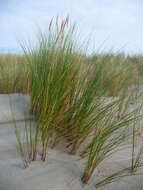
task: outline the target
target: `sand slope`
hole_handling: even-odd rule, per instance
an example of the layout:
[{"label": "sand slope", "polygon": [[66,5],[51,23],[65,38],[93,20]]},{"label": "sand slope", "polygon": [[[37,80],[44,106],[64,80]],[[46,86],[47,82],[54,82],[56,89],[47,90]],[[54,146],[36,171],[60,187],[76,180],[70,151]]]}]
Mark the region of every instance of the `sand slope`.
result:
[{"label": "sand slope", "polygon": [[[123,168],[129,165],[129,157],[130,151],[127,149],[125,149],[116,154],[111,158],[105,161],[96,173],[91,182],[90,185],[83,185],[80,180],[82,175],[84,166],[84,162],[79,160],[79,157],[67,154],[64,150],[59,148],[48,151],[47,160],[45,163],[41,162],[39,157],[38,161],[32,163],[27,169],[23,169],[19,155],[17,151],[17,145],[10,114],[9,97],[6,95],[0,95],[0,133],[0,190],[64,190],[96,190],[95,183],[101,179],[103,174],[106,175],[112,174],[112,172]],[[124,178],[121,180],[105,186],[106,187],[99,188],[99,190],[105,189],[108,190],[143,190],[143,175],[140,176],[135,176]],[[25,98],[16,94],[12,96],[14,100],[15,104],[15,110],[17,121],[17,125],[21,130],[24,126],[24,121],[18,121],[25,117],[24,116],[24,104]],[[7,118],[4,118],[6,114]],[[6,122],[9,121],[9,123]]]}]

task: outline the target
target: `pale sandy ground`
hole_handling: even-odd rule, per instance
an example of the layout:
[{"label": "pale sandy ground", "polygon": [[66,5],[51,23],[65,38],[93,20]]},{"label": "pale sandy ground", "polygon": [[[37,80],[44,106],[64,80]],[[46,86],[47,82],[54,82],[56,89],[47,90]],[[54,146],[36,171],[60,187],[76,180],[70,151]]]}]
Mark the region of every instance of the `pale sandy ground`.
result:
[{"label": "pale sandy ground", "polygon": [[[0,190],[83,190],[96,190],[95,183],[101,180],[103,176],[109,175],[116,171],[122,169],[130,165],[129,158],[130,152],[128,148],[125,148],[121,151],[117,153],[111,158],[103,162],[102,164],[91,181],[90,185],[82,185],[80,179],[82,175],[84,167],[84,162],[80,160],[78,156],[72,156],[68,154],[63,149],[59,148],[48,151],[47,161],[44,163],[39,160],[31,164],[27,169],[23,169],[21,163],[17,149],[15,134],[14,133],[8,95],[0,95]],[[119,181],[109,184],[104,187],[98,188],[100,190],[143,190],[143,175],[136,176],[132,176],[123,178]],[[25,102],[25,98],[21,95],[11,95],[12,98],[15,105],[13,109],[17,120],[17,124],[20,128],[24,128],[24,118]]]}]

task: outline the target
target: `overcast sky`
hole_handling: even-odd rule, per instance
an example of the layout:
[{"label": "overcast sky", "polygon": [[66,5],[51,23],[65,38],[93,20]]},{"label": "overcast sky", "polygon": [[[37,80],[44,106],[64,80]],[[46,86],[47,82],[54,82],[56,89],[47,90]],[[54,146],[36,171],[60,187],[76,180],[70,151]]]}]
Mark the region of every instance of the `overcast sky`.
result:
[{"label": "overcast sky", "polygon": [[34,39],[38,26],[43,30],[47,30],[49,21],[52,17],[56,17],[58,15],[62,18],[69,14],[72,21],[77,23],[80,35],[83,39],[89,37],[91,41],[90,46],[90,51],[98,50],[103,51],[115,50],[124,51],[127,53],[139,53],[143,52],[143,0],[77,0],[0,0],[0,51],[16,51],[20,49],[18,40],[29,39]]}]

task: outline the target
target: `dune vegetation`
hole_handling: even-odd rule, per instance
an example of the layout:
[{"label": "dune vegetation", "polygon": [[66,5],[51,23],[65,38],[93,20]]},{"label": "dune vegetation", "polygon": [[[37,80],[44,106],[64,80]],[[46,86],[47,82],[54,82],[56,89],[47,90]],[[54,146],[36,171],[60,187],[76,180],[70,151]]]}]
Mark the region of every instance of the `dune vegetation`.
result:
[{"label": "dune vegetation", "polygon": [[[25,94],[30,96],[31,115],[34,115],[36,122],[36,126],[27,123],[27,113],[25,113],[25,137],[26,149],[20,136],[16,121],[14,119],[15,131],[19,147],[19,151],[25,167],[32,161],[36,160],[40,146],[42,148],[41,155],[41,160],[45,162],[49,147],[53,148],[60,143],[66,143],[70,154],[77,155],[86,160],[86,164],[82,179],[82,183],[88,183],[94,172],[98,166],[105,159],[114,153],[122,145],[129,139],[133,152],[134,150],[134,140],[136,135],[137,129],[136,125],[140,118],[141,105],[137,103],[141,97],[138,87],[141,85],[143,68],[141,56],[127,56],[123,54],[95,54],[88,56],[80,43],[76,37],[75,29],[75,25],[71,25],[68,17],[60,23],[57,17],[55,23],[52,19],[47,33],[40,33],[37,43],[34,47],[28,46],[22,44],[23,55],[0,55],[0,93],[11,93],[16,92]],[[132,161],[129,173],[134,172],[138,165],[141,152],[139,152],[137,159]],[[131,103],[135,105],[134,108],[131,109]],[[111,181],[112,176],[107,179]],[[103,180],[103,185],[107,182]]]}]

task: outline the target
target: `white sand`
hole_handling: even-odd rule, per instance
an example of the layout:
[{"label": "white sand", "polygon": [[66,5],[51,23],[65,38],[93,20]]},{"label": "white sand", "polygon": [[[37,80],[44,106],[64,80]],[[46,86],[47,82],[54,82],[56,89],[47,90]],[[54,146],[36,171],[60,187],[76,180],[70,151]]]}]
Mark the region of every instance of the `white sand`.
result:
[{"label": "white sand", "polygon": [[[0,159],[0,190],[83,190],[96,190],[95,183],[102,179],[102,174],[107,175],[112,174],[113,171],[117,171],[129,165],[129,156],[130,152],[127,148],[117,153],[111,158],[105,161],[98,170],[95,175],[92,179],[90,185],[83,185],[80,180],[83,172],[84,167],[84,163],[76,156],[72,156],[63,151],[63,149],[57,148],[59,149],[48,150],[47,161],[44,163],[39,160],[31,164],[27,169],[23,169],[21,163],[17,149],[17,145],[15,135],[13,129],[13,125],[11,121],[10,109],[9,102],[9,97],[6,95],[0,95]],[[104,189],[109,190],[143,190],[143,175],[141,176],[135,176],[123,178],[122,180],[107,185],[104,187],[98,189],[100,190]],[[24,118],[24,102],[25,98],[20,95],[12,95],[15,102],[15,111],[17,120],[20,120]],[[17,124],[20,128],[24,127],[24,122],[19,121]],[[6,122],[9,121],[9,123]]]}]

